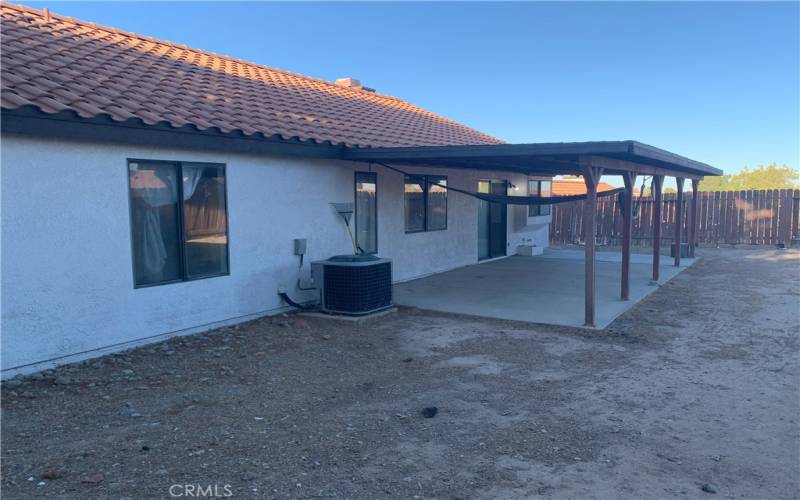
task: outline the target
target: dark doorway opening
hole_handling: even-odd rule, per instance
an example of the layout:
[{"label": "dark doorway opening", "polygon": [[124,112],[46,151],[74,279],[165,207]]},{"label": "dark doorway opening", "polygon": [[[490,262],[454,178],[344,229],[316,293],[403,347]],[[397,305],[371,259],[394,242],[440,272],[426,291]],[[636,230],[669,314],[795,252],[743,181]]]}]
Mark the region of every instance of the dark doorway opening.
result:
[{"label": "dark doorway opening", "polygon": [[[500,257],[506,255],[507,223],[507,206],[500,203],[493,203],[480,200],[478,214],[478,260]],[[484,193],[507,195],[508,181],[480,180],[477,191]]]}]

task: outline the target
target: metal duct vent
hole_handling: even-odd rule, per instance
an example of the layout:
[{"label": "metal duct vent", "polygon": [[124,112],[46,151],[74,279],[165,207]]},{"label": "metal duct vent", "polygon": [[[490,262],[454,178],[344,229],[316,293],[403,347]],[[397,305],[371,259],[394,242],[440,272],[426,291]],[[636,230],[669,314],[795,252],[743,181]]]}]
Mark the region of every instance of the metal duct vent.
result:
[{"label": "metal duct vent", "polygon": [[364,315],[392,307],[392,273],[391,260],[368,255],[349,255],[333,257],[327,261],[312,262],[312,276],[315,286],[320,288],[322,310],[330,313],[352,315]]}]

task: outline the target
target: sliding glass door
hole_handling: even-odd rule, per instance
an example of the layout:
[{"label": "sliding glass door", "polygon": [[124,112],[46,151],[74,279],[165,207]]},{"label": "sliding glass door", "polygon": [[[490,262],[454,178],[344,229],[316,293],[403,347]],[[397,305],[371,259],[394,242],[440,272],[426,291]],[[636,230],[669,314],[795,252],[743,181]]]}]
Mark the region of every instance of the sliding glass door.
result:
[{"label": "sliding glass door", "polygon": [[[480,200],[478,211],[478,259],[482,260],[506,255],[507,223],[507,206],[500,203],[492,203]],[[478,192],[505,195],[507,194],[507,181],[499,181],[481,180],[478,186]]]},{"label": "sliding glass door", "polygon": [[[478,259],[482,260],[490,258],[490,246],[489,223],[489,202],[483,200],[479,200],[478,215]],[[490,191],[490,181],[479,181],[478,192],[488,194]]]}]

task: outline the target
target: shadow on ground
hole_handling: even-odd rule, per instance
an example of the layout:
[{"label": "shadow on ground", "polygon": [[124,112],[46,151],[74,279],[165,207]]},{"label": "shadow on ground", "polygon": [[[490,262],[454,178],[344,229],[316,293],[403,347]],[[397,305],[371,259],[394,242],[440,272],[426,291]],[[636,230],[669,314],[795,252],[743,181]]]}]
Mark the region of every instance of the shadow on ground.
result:
[{"label": "shadow on ground", "polygon": [[[800,254],[795,252],[704,250],[700,261],[599,332],[424,312],[410,308],[363,325],[291,316],[265,319],[62,368],[3,385],[3,493],[9,498],[168,498],[171,485],[227,485],[236,497],[458,498],[535,497],[547,498],[698,497],[704,484],[726,497],[793,498],[798,490],[798,351]],[[436,406],[436,417],[424,418],[421,409]]]}]

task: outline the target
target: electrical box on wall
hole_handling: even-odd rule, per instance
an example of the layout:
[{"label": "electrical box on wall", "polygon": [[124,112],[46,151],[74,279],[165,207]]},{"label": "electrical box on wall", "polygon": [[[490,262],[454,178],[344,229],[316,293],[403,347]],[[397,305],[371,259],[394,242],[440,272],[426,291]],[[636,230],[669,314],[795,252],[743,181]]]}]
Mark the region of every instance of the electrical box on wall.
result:
[{"label": "electrical box on wall", "polygon": [[298,238],[294,240],[294,255],[302,256],[306,253],[307,245],[307,240],[304,238]]}]

